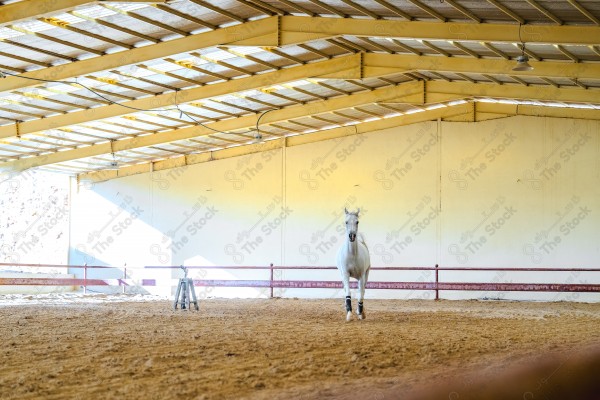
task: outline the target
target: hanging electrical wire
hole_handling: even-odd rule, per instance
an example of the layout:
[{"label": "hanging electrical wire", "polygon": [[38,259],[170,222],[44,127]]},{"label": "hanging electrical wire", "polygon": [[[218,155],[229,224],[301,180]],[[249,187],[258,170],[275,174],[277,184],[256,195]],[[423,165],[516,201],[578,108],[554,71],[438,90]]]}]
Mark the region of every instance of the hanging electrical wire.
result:
[{"label": "hanging electrical wire", "polygon": [[0,73],[6,75],[24,79],[43,82],[48,83],[55,83],[64,84],[77,85],[89,91],[98,97],[101,98],[111,104],[113,104],[129,109],[137,111],[150,111],[154,112],[167,111],[175,110],[177,108],[165,109],[142,109],[121,104],[110,99],[97,92],[89,87],[77,81],[62,81],[52,80],[22,76],[18,74],[15,74],[4,71],[0,71]]},{"label": "hanging electrical wire", "polygon": [[180,107],[177,100],[177,94],[180,89],[175,91],[175,102],[174,107],[170,108],[150,109],[143,109],[129,106],[116,102],[101,94],[89,87],[77,81],[62,81],[28,77],[4,71],[0,71],[0,77],[10,76],[30,80],[48,83],[53,83],[77,85],[92,93],[112,105],[116,105],[128,109],[141,112],[157,112],[180,111],[180,117],[184,115],[190,119],[195,124],[217,133],[224,134],[234,134],[238,135],[243,134],[252,134],[256,133],[255,138],[259,136],[262,138],[259,128],[259,121],[266,113],[277,109],[264,110],[258,118],[255,129],[252,129],[241,132],[230,132],[218,130],[206,125],[194,118]]},{"label": "hanging electrical wire", "polygon": [[194,118],[186,112],[180,108],[177,99],[177,95],[178,91],[175,91],[175,106],[178,111],[180,111],[180,119],[181,115],[185,115],[196,124],[213,131],[218,133],[225,134],[248,134],[256,132],[256,135],[260,135],[260,132],[258,126],[260,119],[268,112],[276,109],[271,109],[263,111],[257,120],[256,127],[255,129],[248,130],[241,132],[227,132],[218,130],[211,127],[202,123]]}]

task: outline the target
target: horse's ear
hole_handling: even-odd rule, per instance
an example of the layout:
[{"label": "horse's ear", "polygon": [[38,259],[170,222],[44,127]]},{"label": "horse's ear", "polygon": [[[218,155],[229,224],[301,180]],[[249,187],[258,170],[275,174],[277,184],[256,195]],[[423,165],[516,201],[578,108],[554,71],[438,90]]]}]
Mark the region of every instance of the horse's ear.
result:
[{"label": "horse's ear", "polygon": [[360,212],[360,208],[359,207],[356,213],[357,215],[358,216]]},{"label": "horse's ear", "polygon": [[346,215],[349,214],[349,213],[346,207],[344,209]]}]

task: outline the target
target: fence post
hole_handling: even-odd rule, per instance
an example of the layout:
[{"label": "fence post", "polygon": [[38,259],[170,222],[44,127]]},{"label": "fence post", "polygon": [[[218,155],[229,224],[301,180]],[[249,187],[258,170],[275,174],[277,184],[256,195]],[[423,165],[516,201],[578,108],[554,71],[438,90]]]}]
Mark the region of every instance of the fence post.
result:
[{"label": "fence post", "polygon": [[87,263],[84,263],[84,294],[88,293],[87,292]]},{"label": "fence post", "polygon": [[439,300],[439,288],[438,290],[439,284],[438,286],[439,280],[439,275],[438,264],[436,264],[435,267],[435,291],[436,295],[435,296],[435,300]]},{"label": "fence post", "polygon": [[274,274],[273,263],[271,263],[270,266],[270,298],[273,298],[274,294],[273,282],[274,278]]},{"label": "fence post", "polygon": [[126,270],[126,263],[124,264],[123,273],[123,281],[121,282],[122,286],[122,293],[125,294],[125,290]]}]

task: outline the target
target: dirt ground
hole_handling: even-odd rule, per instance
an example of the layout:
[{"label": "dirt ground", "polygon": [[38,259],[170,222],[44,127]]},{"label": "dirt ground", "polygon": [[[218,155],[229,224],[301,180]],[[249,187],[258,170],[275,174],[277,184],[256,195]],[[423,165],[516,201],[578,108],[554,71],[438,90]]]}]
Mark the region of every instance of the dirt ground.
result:
[{"label": "dirt ground", "polygon": [[[346,323],[342,300],[265,299],[261,300],[202,300],[200,311],[173,311],[169,301],[131,302],[124,296],[124,302],[3,304],[0,296],[0,399],[352,399],[409,398],[414,391],[433,386],[450,377],[467,388],[468,375],[481,370],[494,375],[517,363],[524,365],[547,353],[568,354],[587,346],[600,344],[600,304],[473,301],[365,300],[367,320]],[[453,392],[444,398],[463,399]]]}]

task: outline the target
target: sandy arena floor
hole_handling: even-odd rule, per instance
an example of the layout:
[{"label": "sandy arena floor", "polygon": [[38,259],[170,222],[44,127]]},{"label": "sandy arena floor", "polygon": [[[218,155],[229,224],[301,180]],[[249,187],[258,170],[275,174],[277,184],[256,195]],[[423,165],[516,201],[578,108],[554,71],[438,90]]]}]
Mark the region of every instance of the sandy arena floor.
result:
[{"label": "sandy arena floor", "polygon": [[168,300],[144,302],[129,296],[117,298],[126,302],[102,301],[102,296],[90,297],[91,301],[36,301],[35,297],[6,301],[0,295],[0,399],[347,399],[356,398],[378,400],[390,398],[389,393],[408,394],[420,387],[435,385],[436,381],[474,371],[500,371],[512,362],[524,363],[546,352],[568,353],[589,345],[600,344],[600,304],[454,301],[410,301],[366,300],[367,320],[345,322],[342,300],[202,300],[200,312],[173,311]]}]

